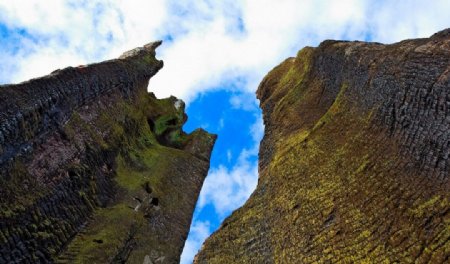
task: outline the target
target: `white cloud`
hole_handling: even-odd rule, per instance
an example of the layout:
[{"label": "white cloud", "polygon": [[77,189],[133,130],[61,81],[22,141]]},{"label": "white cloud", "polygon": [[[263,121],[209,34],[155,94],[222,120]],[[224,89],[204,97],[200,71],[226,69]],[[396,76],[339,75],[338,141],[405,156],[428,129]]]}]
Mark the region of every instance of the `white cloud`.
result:
[{"label": "white cloud", "polygon": [[4,69],[15,66],[16,70],[7,75],[0,74],[0,82],[17,82],[47,74],[56,69],[74,65],[90,63],[119,56],[122,52],[144,44],[155,38],[166,15],[164,2],[139,0],[125,1],[102,0],[84,1],[56,0],[47,1],[31,0],[22,0],[14,1],[0,0],[0,22],[11,29],[20,30],[22,38],[16,43],[17,53],[3,51],[9,59],[2,62]]},{"label": "white cloud", "polygon": [[450,18],[447,11],[450,10],[450,1],[444,0],[427,1],[417,0],[408,1],[404,0],[402,1],[386,1],[376,2],[375,0],[371,6],[373,11],[367,14],[367,27],[372,28],[373,39],[380,42],[392,42],[404,39],[418,37],[427,37],[439,30],[441,30],[450,26]]},{"label": "white cloud", "polygon": [[254,93],[249,92],[245,92],[243,93],[235,94],[231,96],[230,101],[230,103],[233,108],[240,109],[247,111],[254,111],[258,109],[259,102],[256,98],[254,94]]},{"label": "white cloud", "polygon": [[[188,11],[193,5],[197,15],[180,16],[170,21],[182,28],[182,32],[175,42],[162,48],[161,56],[166,62],[166,68],[154,79],[153,84],[159,94],[167,96],[171,93],[175,93],[189,100],[198,92],[220,86],[237,77],[244,76],[246,84],[243,88],[253,92],[264,74],[285,57],[293,54],[304,45],[314,45],[326,38],[364,39],[369,34],[375,36],[377,41],[392,42],[406,37],[427,36],[449,24],[450,18],[442,11],[431,11],[436,9],[448,10],[449,5],[443,1],[436,2],[440,9],[435,6],[430,9],[430,4],[418,1],[387,1],[382,4],[377,1],[348,0],[344,1],[299,1],[295,0],[275,1],[262,0],[255,1],[247,0],[238,5],[233,1],[203,1],[196,9],[193,1],[185,1],[177,7]],[[237,20],[241,20],[245,32],[238,32]],[[434,21],[435,13],[440,13],[439,21]],[[393,24],[397,30],[390,30]],[[177,78],[173,78],[173,73],[177,73]],[[234,26],[234,30],[229,29]]]},{"label": "white cloud", "polygon": [[[258,166],[257,157],[259,149],[259,143],[263,135],[264,128],[261,116],[259,115],[250,127],[249,131],[253,140],[251,149],[243,148],[240,153],[236,162],[230,169],[224,165],[220,165],[211,169],[203,185],[199,198],[196,210],[201,211],[207,204],[212,204],[216,212],[219,216],[223,217],[227,215],[237,208],[244,204],[256,187],[258,179]],[[232,156],[231,150],[227,150],[227,159],[230,160]]]},{"label": "white cloud", "polygon": [[13,56],[5,54],[2,69],[14,69],[0,75],[2,82],[16,82],[48,73],[57,68],[116,57],[124,51],[168,35],[174,39],[161,47],[158,55],[165,60],[165,68],[152,81],[151,89],[159,96],[176,95],[188,101],[192,100],[199,92],[227,85],[230,81],[240,77],[244,79],[244,87],[238,88],[253,92],[263,75],[280,61],[305,45],[314,45],[326,38],[364,39],[369,34],[376,41],[391,42],[406,38],[427,36],[449,25],[450,19],[446,11],[450,9],[450,2],[445,0],[427,1],[403,1],[347,0],[339,1],[295,0],[273,1],[269,0],[221,1],[205,0],[201,1],[123,0],[118,1],[108,0],[79,1],[69,0],[20,0],[16,1],[0,0],[0,22],[11,28],[22,28],[39,39],[31,40],[25,37],[19,45],[20,52]]},{"label": "white cloud", "polygon": [[230,162],[233,156],[231,150],[227,150],[227,161]]},{"label": "white cloud", "polygon": [[[255,117],[257,118],[254,124],[250,127],[250,131],[252,138],[255,143],[255,144],[259,144],[260,140],[263,138],[264,130],[264,126],[261,114]],[[259,145],[254,148],[258,149],[259,147]]]},{"label": "white cloud", "polygon": [[183,252],[181,256],[180,263],[183,264],[191,263],[195,255],[205,239],[211,234],[210,226],[209,222],[205,221],[200,221],[196,220],[198,221],[193,221],[193,224],[191,226],[188,238],[186,241],[185,246]]},{"label": "white cloud", "polygon": [[258,177],[257,170],[257,162],[250,162],[248,159],[249,155],[251,154],[249,150],[244,149],[241,153],[237,164],[233,168],[229,169],[222,165],[211,170],[204,183],[199,199],[198,206],[200,211],[206,204],[212,204],[216,212],[221,216],[225,216],[235,209],[243,204],[254,190],[256,186]]},{"label": "white cloud", "polygon": [[217,129],[217,131],[219,131],[223,129],[225,124],[224,123],[224,118],[220,118]]}]

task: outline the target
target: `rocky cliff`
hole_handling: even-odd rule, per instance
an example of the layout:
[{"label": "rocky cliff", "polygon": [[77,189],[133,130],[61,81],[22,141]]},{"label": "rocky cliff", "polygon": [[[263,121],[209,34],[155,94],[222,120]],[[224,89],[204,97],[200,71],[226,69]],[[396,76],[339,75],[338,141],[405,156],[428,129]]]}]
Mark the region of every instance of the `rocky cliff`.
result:
[{"label": "rocky cliff", "polygon": [[0,85],[0,263],[177,263],[187,235],[198,194],[209,167],[209,160],[215,137],[202,130],[197,130],[190,134],[184,133],[181,128],[187,118],[184,112],[184,103],[176,98],[158,99],[146,90],[149,80],[164,64],[155,58],[155,49],[161,42],[155,42],[125,53],[118,59],[90,65],[58,70],[47,76],[15,85]]},{"label": "rocky cliff", "polygon": [[295,58],[289,58],[276,67],[264,78],[257,91],[264,117],[265,133],[260,149],[259,180],[257,188],[245,205],[233,213],[205,243],[196,258],[195,263],[450,263],[450,30],[444,30],[427,39],[407,40],[390,45],[360,42],[325,41],[315,48],[307,47],[299,51]]}]

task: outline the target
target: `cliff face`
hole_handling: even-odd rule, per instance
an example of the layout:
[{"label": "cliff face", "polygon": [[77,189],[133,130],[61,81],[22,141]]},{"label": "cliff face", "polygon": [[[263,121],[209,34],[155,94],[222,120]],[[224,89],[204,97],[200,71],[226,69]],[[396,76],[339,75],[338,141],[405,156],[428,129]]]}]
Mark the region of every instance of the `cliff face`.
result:
[{"label": "cliff face", "polygon": [[205,243],[196,258],[196,263],[418,263],[450,263],[450,29],[438,33],[427,39],[407,40],[390,45],[375,43],[332,41],[324,41],[318,48],[305,47],[293,58],[289,58],[273,69],[260,84],[257,93],[264,114],[265,136],[261,143],[258,187],[244,206],[233,213]]},{"label": "cliff face", "polygon": [[159,100],[147,92],[148,81],[164,64],[155,58],[155,49],[161,42],[155,42],[123,54],[120,58],[96,64],[58,70],[48,76],[15,85],[0,86],[0,207],[0,263],[174,263],[178,261],[187,235],[198,194],[209,167],[209,159],[216,136],[198,129],[188,136],[181,128],[187,118],[184,112],[184,103],[174,97]]}]

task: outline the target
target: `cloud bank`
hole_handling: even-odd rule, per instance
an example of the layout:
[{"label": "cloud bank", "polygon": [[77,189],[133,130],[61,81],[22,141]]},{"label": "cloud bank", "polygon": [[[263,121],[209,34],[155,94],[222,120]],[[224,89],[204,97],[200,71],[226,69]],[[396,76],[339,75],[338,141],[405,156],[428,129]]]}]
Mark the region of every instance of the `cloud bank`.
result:
[{"label": "cloud bank", "polygon": [[118,0],[94,0],[90,1],[58,0],[43,1],[35,0],[20,0],[16,1],[0,0],[0,21],[8,33],[17,35],[16,41],[0,48],[2,59],[0,82],[17,82],[49,73],[55,68],[88,63],[117,56],[124,51],[156,39],[162,39],[167,42],[158,50],[158,56],[166,61],[165,68],[152,81],[152,88],[158,96],[176,95],[190,102],[199,93],[217,87],[237,78],[244,78],[246,83],[242,88],[253,92],[262,76],[282,59],[293,54],[304,45],[315,45],[323,39],[371,39],[381,42],[391,42],[406,38],[429,35],[450,25],[448,13],[450,2],[444,0],[426,1],[376,1],[344,0],[340,1],[294,0],[272,1],[267,0],[221,1],[204,0],[200,1]]}]

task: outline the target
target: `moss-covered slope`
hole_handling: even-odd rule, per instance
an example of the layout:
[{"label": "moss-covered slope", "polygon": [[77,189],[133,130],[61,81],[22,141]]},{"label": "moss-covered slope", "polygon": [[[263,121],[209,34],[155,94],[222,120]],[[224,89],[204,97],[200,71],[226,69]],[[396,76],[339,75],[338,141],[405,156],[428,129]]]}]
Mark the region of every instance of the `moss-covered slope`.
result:
[{"label": "moss-covered slope", "polygon": [[260,84],[257,94],[264,114],[265,135],[260,148],[259,180],[258,187],[244,206],[233,213],[205,243],[196,258],[196,263],[450,263],[450,29],[438,33],[427,39],[406,40],[392,45],[358,42],[326,41],[316,48],[305,47],[293,58],[289,58],[271,71]]},{"label": "moss-covered slope", "polygon": [[0,87],[1,117],[0,137],[1,141],[0,156],[1,173],[0,182],[0,263],[174,263],[178,262],[189,228],[194,208],[200,189],[209,167],[209,158],[216,137],[200,129],[188,135],[181,128],[187,118],[184,112],[184,103],[174,97],[159,99],[147,91],[148,80],[162,67],[162,62],[155,59],[155,49],[160,43],[151,43],[145,46],[126,53],[118,59],[91,65],[59,70],[48,76],[19,84]]}]

